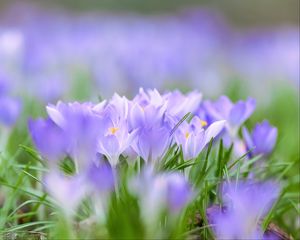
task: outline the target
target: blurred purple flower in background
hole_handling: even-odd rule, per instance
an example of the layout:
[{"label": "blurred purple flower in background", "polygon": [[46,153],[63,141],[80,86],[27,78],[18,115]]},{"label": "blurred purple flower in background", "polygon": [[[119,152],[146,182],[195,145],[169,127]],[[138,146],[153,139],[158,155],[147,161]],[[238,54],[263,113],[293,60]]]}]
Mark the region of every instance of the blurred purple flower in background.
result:
[{"label": "blurred purple flower in background", "polygon": [[261,123],[256,124],[256,125],[253,130],[251,135],[245,127],[243,129],[243,137],[245,141],[248,150],[252,150],[249,154],[251,155],[249,156],[255,155],[262,154],[266,155],[271,153],[275,145],[277,138],[277,128],[276,128],[269,124],[270,123],[266,120]]},{"label": "blurred purple flower in background", "polygon": [[223,207],[218,209],[215,207],[207,210],[208,222],[214,226],[212,227],[217,239],[263,239],[263,233],[261,225],[261,222],[273,205],[278,197],[280,189],[276,183],[270,181],[268,182],[263,182],[259,183],[251,182],[238,182],[224,183],[222,189],[222,198],[224,205]]},{"label": "blurred purple flower in background", "polygon": [[4,74],[1,73],[1,70],[0,73],[0,123],[4,125],[9,127],[15,124],[20,114],[21,110],[21,104],[20,100],[17,99],[12,97],[10,93],[11,83],[10,78]]},{"label": "blurred purple flower in background", "polygon": [[3,125],[7,126],[11,126],[15,124],[20,114],[21,110],[21,102],[15,99],[13,99],[6,97],[0,97],[0,121]]},{"label": "blurred purple flower in background", "polygon": [[[253,85],[257,84],[262,78],[266,84],[269,80],[271,85],[276,80],[288,80],[296,84],[299,79],[299,28],[295,28],[288,26],[284,27],[265,29],[252,29],[244,32],[238,33],[231,49],[232,55],[232,64],[237,72],[245,79],[249,79],[249,83]],[[264,92],[265,88],[256,88],[261,96]]]},{"label": "blurred purple flower in background", "polygon": [[[69,13],[61,13],[31,6],[17,6],[6,11],[1,17],[8,27],[0,29],[0,62],[6,72],[16,76],[17,90],[46,101],[69,98],[74,94],[74,88],[80,88],[79,82],[88,83],[90,89],[88,97],[96,97],[99,92],[106,97],[116,91],[123,93],[134,93],[139,87],[163,89],[170,86],[174,87],[184,85],[188,88],[200,89],[207,94],[215,96],[223,92],[229,80],[237,75],[248,86],[253,86],[249,90],[257,97],[263,97],[255,87],[259,80],[261,92],[268,87],[268,80],[292,80],[295,84],[299,77],[299,44],[299,29],[295,27],[254,29],[245,32],[230,26],[219,12],[206,9],[187,10],[168,15],[144,16],[132,13],[120,15],[109,14],[73,15]],[[37,86],[42,87],[37,92]]]}]

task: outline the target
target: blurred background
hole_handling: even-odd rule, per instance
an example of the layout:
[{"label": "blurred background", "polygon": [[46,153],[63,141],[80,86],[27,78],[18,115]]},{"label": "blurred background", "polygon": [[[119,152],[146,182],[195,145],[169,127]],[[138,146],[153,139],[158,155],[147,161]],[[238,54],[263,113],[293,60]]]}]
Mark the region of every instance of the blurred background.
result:
[{"label": "blurred background", "polygon": [[299,78],[299,47],[298,2],[293,0],[283,1],[275,0],[257,1],[192,1],[138,1],[134,0],[72,1],[62,1],[1,1],[0,34],[0,58],[2,78],[7,78],[18,94],[35,96],[46,102],[55,101],[62,98],[69,99],[92,99],[99,95],[107,98],[114,92],[131,95],[137,92],[138,87],[154,87],[160,89],[180,87],[186,89],[198,88],[207,96],[216,96],[225,92],[230,88],[238,88],[242,95],[252,95],[259,99],[263,98],[267,100],[270,96],[269,86],[283,80],[287,84],[296,86]]},{"label": "blurred background", "polygon": [[172,12],[185,8],[206,7],[216,9],[224,14],[231,23],[238,25],[255,25],[294,24],[298,24],[298,11],[299,1],[295,0],[288,0],[284,1],[278,0],[267,0],[263,1],[255,0],[249,1],[227,0],[226,2],[214,0],[188,0],[184,1],[176,0],[167,0],[163,1],[155,0],[150,1],[128,0],[124,0],[120,1],[116,0],[89,0],[81,1],[61,0],[43,1],[9,0],[11,1],[1,0],[0,2],[2,9],[8,8],[7,6],[19,4],[20,2],[33,4],[48,8],[52,8],[76,11],[78,12],[89,11],[113,11],[117,12],[124,11],[132,11],[150,14]]}]

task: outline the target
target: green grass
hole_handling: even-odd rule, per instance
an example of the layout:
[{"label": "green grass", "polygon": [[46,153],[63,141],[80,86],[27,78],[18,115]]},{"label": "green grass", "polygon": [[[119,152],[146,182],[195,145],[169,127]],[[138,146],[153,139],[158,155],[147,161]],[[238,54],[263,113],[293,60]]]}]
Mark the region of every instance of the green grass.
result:
[{"label": "green grass", "polygon": [[[44,162],[31,145],[26,126],[26,120],[29,115],[37,116],[45,114],[38,102],[31,106],[29,100],[25,106],[23,117],[14,129],[9,134],[9,139],[6,146],[1,146],[0,167],[0,237],[8,239],[13,239],[11,234],[18,234],[19,239],[26,238],[35,240],[38,235],[53,238],[77,238],[86,239],[93,238],[116,239],[144,239],[149,237],[179,239],[195,236],[206,239],[213,239],[213,235],[206,218],[206,209],[213,204],[221,204],[218,194],[218,187],[221,182],[228,180],[238,180],[246,178],[250,172],[254,174],[256,178],[262,180],[272,178],[280,181],[282,189],[280,197],[263,222],[264,229],[272,221],[296,239],[300,239],[300,233],[298,224],[300,211],[299,204],[299,167],[299,109],[298,94],[293,88],[281,85],[272,91],[272,98],[269,103],[258,107],[253,117],[246,123],[248,127],[252,127],[257,121],[267,119],[279,129],[278,142],[274,152],[268,159],[264,159],[264,164],[259,167],[255,163],[262,160],[261,155],[245,162],[245,156],[236,159],[232,153],[232,148],[226,149],[221,141],[214,141],[194,160],[184,161],[181,149],[175,146],[171,147],[157,167],[159,171],[180,171],[186,174],[194,188],[196,195],[194,199],[181,215],[171,219],[162,214],[161,221],[151,228],[143,222],[138,201],[128,190],[128,180],[138,172],[143,164],[141,158],[137,165],[131,166],[126,164],[122,165],[121,177],[122,183],[119,190],[119,195],[112,194],[106,221],[83,221],[91,216],[93,210],[90,205],[88,199],[82,203],[74,221],[67,218],[51,198],[47,195],[42,186],[43,174],[48,171]],[[67,159],[60,165],[64,171],[71,174],[74,167],[71,159]],[[229,92],[232,98],[236,98],[233,91]]]}]

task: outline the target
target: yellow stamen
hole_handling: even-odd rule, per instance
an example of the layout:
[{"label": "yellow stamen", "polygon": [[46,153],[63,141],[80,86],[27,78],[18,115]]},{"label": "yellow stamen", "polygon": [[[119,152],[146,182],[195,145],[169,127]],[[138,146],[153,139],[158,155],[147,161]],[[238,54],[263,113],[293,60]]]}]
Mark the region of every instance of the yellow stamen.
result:
[{"label": "yellow stamen", "polygon": [[120,128],[115,127],[111,127],[110,129],[109,127],[109,132],[114,135],[119,129]]},{"label": "yellow stamen", "polygon": [[189,137],[190,133],[188,132],[185,133],[185,138],[187,139]]},{"label": "yellow stamen", "polygon": [[202,127],[204,127],[208,125],[209,124],[205,121],[200,119],[200,123]]}]

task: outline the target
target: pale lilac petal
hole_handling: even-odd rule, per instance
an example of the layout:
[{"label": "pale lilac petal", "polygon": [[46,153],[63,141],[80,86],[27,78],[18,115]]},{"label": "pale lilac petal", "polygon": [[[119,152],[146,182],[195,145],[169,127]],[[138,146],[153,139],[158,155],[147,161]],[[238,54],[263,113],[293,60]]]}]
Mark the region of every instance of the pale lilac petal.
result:
[{"label": "pale lilac petal", "polygon": [[57,203],[66,214],[71,215],[76,209],[85,195],[85,190],[82,186],[82,178],[75,176],[64,176],[57,172],[51,172],[45,176],[44,181],[45,186],[46,190],[57,202]]},{"label": "pale lilac petal", "polygon": [[242,124],[244,122],[246,113],[246,104],[244,102],[240,101],[234,105],[230,112],[229,118],[229,122],[231,125],[232,126],[238,126]]},{"label": "pale lilac petal", "polygon": [[211,140],[211,139],[216,137],[223,129],[225,125],[226,121],[224,120],[220,120],[222,121],[217,121],[213,123],[209,126],[205,132],[205,141],[204,145],[208,144]]},{"label": "pale lilac petal", "polygon": [[130,113],[130,117],[129,121],[131,128],[139,128],[143,126],[145,122],[145,118],[144,111],[138,104],[134,104],[132,108],[131,109]]},{"label": "pale lilac petal", "polygon": [[248,150],[253,149],[253,151],[255,147],[251,136],[249,132],[246,127],[243,127],[242,130],[242,134],[248,149]]},{"label": "pale lilac petal", "polygon": [[87,172],[87,176],[88,182],[92,185],[92,189],[101,192],[109,192],[113,190],[115,185],[115,181],[112,168],[109,164],[101,162],[98,167],[97,165],[93,163],[90,167]]},{"label": "pale lilac petal", "polygon": [[64,132],[49,119],[46,120],[42,119],[36,120],[29,120],[29,130],[31,134],[33,142],[38,150],[41,154],[41,155],[49,160],[56,160],[56,161],[61,159],[65,153],[66,149],[66,143],[68,142],[67,137],[69,136],[64,136]]},{"label": "pale lilac petal", "polygon": [[47,106],[46,108],[48,115],[54,123],[61,127],[63,127],[67,124],[64,117],[60,111],[54,106]]},{"label": "pale lilac petal", "polygon": [[105,155],[108,159],[111,165],[114,167],[117,165],[119,156],[120,154],[119,150],[120,148],[119,143],[115,135],[109,135],[108,137],[107,135],[104,139],[100,139],[99,148],[99,152]]},{"label": "pale lilac petal", "polygon": [[168,177],[168,183],[169,181],[168,188],[168,208],[169,206],[171,212],[176,213],[183,209],[182,208],[186,206],[191,199],[192,195],[191,187],[190,187],[188,183],[185,179],[183,175],[177,174],[170,174]]}]

